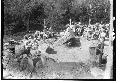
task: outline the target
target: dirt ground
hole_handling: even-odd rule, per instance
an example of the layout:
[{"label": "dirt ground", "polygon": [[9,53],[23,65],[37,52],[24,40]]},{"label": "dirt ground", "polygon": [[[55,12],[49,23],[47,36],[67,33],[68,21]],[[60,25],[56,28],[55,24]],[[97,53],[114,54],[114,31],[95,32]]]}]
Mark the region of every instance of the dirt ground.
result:
[{"label": "dirt ground", "polygon": [[[12,77],[11,75],[8,77],[7,78],[11,77],[11,79],[95,79],[95,78],[91,73],[90,65],[85,64],[88,59],[90,59],[89,48],[90,43],[89,42],[84,40],[84,39],[81,40],[82,44],[81,42],[81,47],[76,48],[72,49],[69,49],[64,46],[55,47],[54,49],[57,51],[57,54],[53,54],[47,55],[51,58],[52,57],[53,59],[49,59],[47,60],[46,61],[44,66],[41,66],[41,68],[37,69],[34,70],[36,71],[31,74],[28,74],[26,77],[21,75],[22,76],[18,77],[16,75]],[[56,62],[53,60],[54,59],[56,60],[58,61]],[[98,78],[103,78],[101,77],[100,77]],[[98,72],[97,70],[96,72]]]}]

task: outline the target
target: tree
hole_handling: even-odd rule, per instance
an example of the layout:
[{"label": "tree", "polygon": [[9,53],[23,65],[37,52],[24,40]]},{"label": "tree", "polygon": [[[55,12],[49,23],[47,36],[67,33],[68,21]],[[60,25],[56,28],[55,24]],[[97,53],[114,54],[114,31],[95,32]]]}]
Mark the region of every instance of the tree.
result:
[{"label": "tree", "polygon": [[[23,21],[24,27],[25,25],[28,32],[29,30],[30,26],[29,28],[30,22],[30,16],[32,13],[33,8],[40,4],[41,2],[42,4],[42,0],[41,1],[33,0],[5,0],[4,3],[4,9],[5,21],[5,25],[11,24],[12,23],[16,21]],[[6,20],[6,16],[10,16],[11,20],[10,18],[10,22],[7,18]],[[10,23],[7,22],[8,20],[9,22]],[[15,28],[17,28],[16,26]]]},{"label": "tree", "polygon": [[[43,20],[46,19],[46,26],[51,27],[56,30],[63,29],[64,26],[69,23],[69,20],[71,17],[72,21],[77,22],[81,21],[81,22],[86,24],[89,23],[89,19],[91,19],[91,23],[101,22],[99,23],[105,23],[109,22],[110,18],[110,2],[109,4],[108,0],[4,0],[4,15],[5,15],[4,19],[4,23],[7,28],[11,23],[14,24],[15,24],[15,28],[20,28],[17,26],[25,26],[28,32],[31,28],[34,29],[38,28],[38,26],[42,27],[41,30],[43,29]],[[33,28],[33,25],[35,25],[35,28]],[[23,27],[22,29],[24,29]]]}]

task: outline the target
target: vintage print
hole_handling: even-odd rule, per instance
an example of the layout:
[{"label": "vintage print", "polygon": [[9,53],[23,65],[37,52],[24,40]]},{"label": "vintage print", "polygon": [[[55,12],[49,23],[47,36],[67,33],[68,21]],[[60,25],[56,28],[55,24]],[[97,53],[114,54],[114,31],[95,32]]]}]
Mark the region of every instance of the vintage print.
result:
[{"label": "vintage print", "polygon": [[2,21],[4,25],[2,29],[2,53],[1,57],[2,57],[1,63],[2,79],[40,79],[71,80],[81,79],[84,80],[114,79],[115,71],[113,66],[115,61],[114,57],[116,56],[113,51],[114,47],[115,33],[113,25],[113,21],[115,20],[113,16],[113,0],[2,0],[3,8],[3,19]]}]

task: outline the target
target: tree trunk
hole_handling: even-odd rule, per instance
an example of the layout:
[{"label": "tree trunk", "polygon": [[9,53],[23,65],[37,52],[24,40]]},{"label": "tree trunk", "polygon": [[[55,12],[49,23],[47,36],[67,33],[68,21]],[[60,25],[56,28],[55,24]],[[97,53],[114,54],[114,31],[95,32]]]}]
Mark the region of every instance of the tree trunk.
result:
[{"label": "tree trunk", "polygon": [[26,22],[27,31],[26,32],[30,31],[29,30],[29,16]]},{"label": "tree trunk", "polygon": [[26,31],[27,33],[30,29],[29,25],[30,23],[29,24],[30,20],[30,14],[28,14],[24,19],[24,23],[26,27]]}]

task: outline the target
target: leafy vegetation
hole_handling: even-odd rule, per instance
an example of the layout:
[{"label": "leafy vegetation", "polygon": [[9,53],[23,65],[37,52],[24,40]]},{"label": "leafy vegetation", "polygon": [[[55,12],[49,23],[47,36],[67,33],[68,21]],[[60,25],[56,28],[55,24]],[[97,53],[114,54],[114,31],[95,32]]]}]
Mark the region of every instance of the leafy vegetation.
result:
[{"label": "leafy vegetation", "polygon": [[14,34],[18,32],[23,32],[31,30],[43,30],[44,26],[44,18],[46,20],[46,24],[45,25],[48,27],[52,27],[54,30],[59,31],[64,28],[64,27],[68,22],[69,24],[69,18],[71,18],[73,22],[79,22],[79,21],[86,24],[89,23],[89,18],[91,21],[90,23],[93,24],[97,22],[102,23],[108,23],[110,19],[110,4],[108,0],[4,0],[4,29],[5,33],[10,34]]}]

